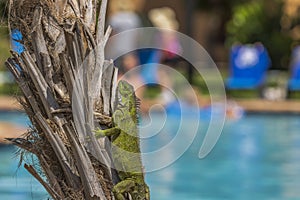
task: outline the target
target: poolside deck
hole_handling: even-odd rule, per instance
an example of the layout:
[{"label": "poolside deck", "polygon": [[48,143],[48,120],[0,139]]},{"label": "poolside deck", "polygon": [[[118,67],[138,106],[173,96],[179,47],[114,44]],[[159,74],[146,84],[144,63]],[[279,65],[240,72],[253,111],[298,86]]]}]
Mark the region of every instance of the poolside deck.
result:
[{"label": "poolside deck", "polygon": [[[7,122],[0,122],[0,144],[7,143],[4,139],[5,138],[13,138],[20,137],[26,131],[26,127],[16,126],[15,124]],[[21,106],[16,99],[17,98],[5,96],[0,96],[0,111],[11,111],[22,110],[22,108]]]},{"label": "poolside deck", "polygon": [[[245,111],[252,112],[265,112],[278,113],[282,112],[291,113],[300,113],[300,100],[294,100],[276,101],[272,101],[260,99],[233,99],[237,104],[245,109]],[[0,96],[0,110],[22,110],[22,107],[16,99],[17,98],[6,96]],[[145,102],[145,104],[152,104],[156,102],[154,102]]]},{"label": "poolside deck", "polygon": [[[300,114],[300,100],[273,101],[264,100],[260,99],[234,99],[235,102],[240,106],[244,108],[246,112],[257,112],[278,113],[296,113]],[[11,123],[6,123],[0,122],[0,143],[3,143],[3,139],[7,137],[18,137],[26,131],[25,127],[17,127]],[[22,107],[14,97],[0,96],[0,111],[9,111],[22,110]],[[145,102],[145,104],[152,104],[156,102]]]},{"label": "poolside deck", "polygon": [[273,101],[258,99],[241,99],[239,100],[234,100],[238,103],[237,104],[244,108],[246,112],[259,112],[278,113],[300,113],[300,100],[293,100],[277,101]]},{"label": "poolside deck", "polygon": [[26,132],[27,129],[26,128],[21,126],[17,126],[11,123],[4,122],[0,122],[0,144],[9,143],[3,138],[17,138],[19,137]]},{"label": "poolside deck", "polygon": [[[227,101],[232,101],[237,103],[237,105],[241,106],[246,112],[269,113],[285,113],[300,114],[300,100],[292,100],[278,101],[274,101],[259,99],[231,99]],[[141,111],[146,113],[148,109],[153,105],[157,103],[158,102],[152,101],[143,101]],[[199,105],[205,106],[209,105],[209,98],[206,97],[199,100]]]},{"label": "poolside deck", "polygon": [[7,96],[0,96],[0,110],[22,110],[22,107],[15,97]]}]

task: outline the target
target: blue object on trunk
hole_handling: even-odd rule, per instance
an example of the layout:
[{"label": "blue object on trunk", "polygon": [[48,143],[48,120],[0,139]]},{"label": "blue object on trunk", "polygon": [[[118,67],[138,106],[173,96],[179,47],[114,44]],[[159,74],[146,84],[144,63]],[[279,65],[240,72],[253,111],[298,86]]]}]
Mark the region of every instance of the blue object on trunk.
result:
[{"label": "blue object on trunk", "polygon": [[23,37],[20,31],[16,29],[13,29],[11,32],[11,41],[12,49],[13,51],[18,53],[19,54],[20,54],[25,50],[23,44],[21,42],[23,38]]}]

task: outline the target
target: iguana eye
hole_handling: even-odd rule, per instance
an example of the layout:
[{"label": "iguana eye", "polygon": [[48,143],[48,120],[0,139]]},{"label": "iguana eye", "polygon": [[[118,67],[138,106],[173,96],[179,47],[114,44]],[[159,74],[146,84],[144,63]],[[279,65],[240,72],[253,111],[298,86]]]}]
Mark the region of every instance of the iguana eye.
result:
[{"label": "iguana eye", "polygon": [[122,101],[122,99],[121,95],[118,95],[118,102],[121,103]]}]

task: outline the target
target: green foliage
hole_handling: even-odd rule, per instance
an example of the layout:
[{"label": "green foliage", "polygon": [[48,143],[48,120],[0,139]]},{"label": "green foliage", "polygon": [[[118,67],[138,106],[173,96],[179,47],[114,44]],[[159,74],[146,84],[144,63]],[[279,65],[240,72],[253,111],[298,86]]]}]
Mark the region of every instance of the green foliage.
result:
[{"label": "green foliage", "polygon": [[231,91],[227,91],[227,96],[231,98],[246,99],[255,99],[260,98],[260,91],[258,90],[229,90]]},{"label": "green foliage", "polygon": [[280,22],[282,15],[282,0],[276,0],[272,1],[268,0],[255,0],[245,3],[236,5],[233,9],[232,19],[227,23],[227,35],[226,44],[228,47],[235,43],[243,43],[241,44],[260,42],[264,44],[268,50],[272,61],[272,68],[287,68],[289,60],[290,53],[293,40],[290,36],[282,32]]},{"label": "green foliage", "polygon": [[263,7],[263,3],[260,1],[253,1],[253,2],[242,4],[237,6],[233,8],[233,13],[232,20],[229,21],[227,25],[227,29],[228,35],[227,41],[230,45],[236,42],[245,43],[255,41],[259,36],[262,33],[266,18],[265,20],[264,16]]},{"label": "green foliage", "polygon": [[[9,50],[10,50],[9,34],[8,29],[6,24],[7,16],[6,12],[3,11],[6,9],[6,0],[0,0],[0,71],[6,71],[7,69],[4,64],[7,59],[9,58],[10,54]],[[14,83],[7,83],[3,84],[0,84],[0,95],[13,95],[20,94],[20,92],[17,85]]]},{"label": "green foliage", "polygon": [[9,40],[9,34],[7,26],[7,18],[8,0],[0,0],[0,70],[4,70],[4,63],[6,60],[10,55],[9,51],[10,47]]},{"label": "green foliage", "polygon": [[300,92],[298,91],[291,91],[289,94],[289,99],[295,99],[299,100],[300,98]]},{"label": "green foliage", "polygon": [[6,67],[5,69],[4,64],[7,59],[10,55],[9,48],[10,50],[10,45],[8,36],[8,32],[7,27],[1,27],[0,25],[0,71],[6,70]]},{"label": "green foliage", "polygon": [[10,96],[21,95],[21,94],[20,90],[16,83],[9,83],[5,84],[1,84],[0,87],[0,95],[8,95]]}]

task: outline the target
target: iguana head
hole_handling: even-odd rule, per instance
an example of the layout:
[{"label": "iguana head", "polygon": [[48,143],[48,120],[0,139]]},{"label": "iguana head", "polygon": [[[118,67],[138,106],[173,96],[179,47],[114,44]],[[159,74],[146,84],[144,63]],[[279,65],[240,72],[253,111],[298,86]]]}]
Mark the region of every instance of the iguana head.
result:
[{"label": "iguana head", "polygon": [[134,94],[134,90],[133,86],[129,84],[129,83],[123,80],[120,80],[118,84],[117,93],[119,103],[120,102],[122,102],[127,99],[132,98],[132,97]]},{"label": "iguana head", "polygon": [[133,86],[131,85],[127,82],[123,80],[120,80],[118,84],[117,91],[117,96],[116,103],[117,103],[116,107],[120,109],[120,108],[125,107],[127,107],[128,110],[128,104],[136,102],[135,101],[135,95]]},{"label": "iguana head", "polygon": [[[115,124],[120,128],[125,131],[129,131],[130,127],[132,127],[132,124],[136,124],[138,122],[137,117],[137,101],[134,90],[133,86],[128,83],[128,82],[121,80],[118,84],[116,95],[116,99],[115,103],[116,103],[113,115],[114,121]],[[126,122],[123,121],[125,120]]]}]

